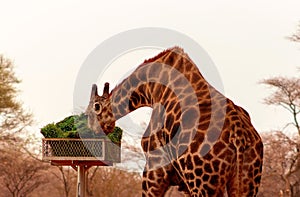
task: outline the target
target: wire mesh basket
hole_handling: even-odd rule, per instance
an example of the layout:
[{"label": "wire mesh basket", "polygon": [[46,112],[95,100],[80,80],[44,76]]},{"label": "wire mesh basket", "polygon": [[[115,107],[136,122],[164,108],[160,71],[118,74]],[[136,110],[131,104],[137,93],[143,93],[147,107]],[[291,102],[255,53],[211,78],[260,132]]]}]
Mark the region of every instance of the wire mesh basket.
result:
[{"label": "wire mesh basket", "polygon": [[103,139],[79,139],[57,138],[44,138],[42,142],[42,150],[43,160],[49,160],[47,161],[56,160],[66,160],[87,161],[91,161],[96,160],[107,161],[117,163],[119,163],[121,159],[120,152],[120,146],[113,143],[109,140]]}]

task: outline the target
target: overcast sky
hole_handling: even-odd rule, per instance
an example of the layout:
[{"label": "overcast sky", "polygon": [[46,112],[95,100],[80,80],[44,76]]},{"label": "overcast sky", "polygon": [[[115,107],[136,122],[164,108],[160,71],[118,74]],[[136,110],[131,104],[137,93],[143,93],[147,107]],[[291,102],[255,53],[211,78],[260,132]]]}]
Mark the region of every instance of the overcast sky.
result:
[{"label": "overcast sky", "polygon": [[[34,113],[37,128],[51,122],[58,121],[73,112],[73,93],[76,76],[82,64],[90,52],[105,40],[118,33],[135,28],[144,27],[162,27],[172,29],[182,33],[190,37],[200,44],[214,62],[222,79],[226,95],[239,105],[243,106],[250,114],[254,124],[259,132],[282,128],[290,119],[287,113],[279,108],[263,105],[263,99],[271,92],[264,86],[257,83],[263,79],[279,75],[284,76],[299,76],[297,69],[300,65],[300,44],[290,42],[285,37],[295,32],[300,21],[300,0],[281,1],[267,0],[240,1],[236,0],[218,1],[129,1],[65,1],[61,0],[43,1],[13,1],[1,1],[0,22],[0,53],[13,60],[16,67],[16,71],[22,82],[20,86],[22,100],[25,106]],[[134,63],[124,60],[122,64],[136,65],[149,57],[149,52],[135,56]],[[113,74],[112,81],[120,81]]]}]

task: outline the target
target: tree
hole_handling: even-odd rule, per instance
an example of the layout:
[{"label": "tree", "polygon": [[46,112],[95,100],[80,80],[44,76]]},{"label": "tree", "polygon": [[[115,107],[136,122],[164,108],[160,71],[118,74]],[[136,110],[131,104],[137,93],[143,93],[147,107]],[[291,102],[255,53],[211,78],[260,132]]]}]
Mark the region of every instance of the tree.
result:
[{"label": "tree", "polygon": [[[295,77],[273,77],[262,81],[261,83],[266,85],[273,90],[272,94],[264,100],[267,105],[273,105],[282,107],[290,113],[291,117],[291,121],[284,127],[285,129],[291,124],[296,130],[297,135],[293,137],[290,137],[282,131],[274,132],[267,134],[263,136],[264,146],[264,161],[262,181],[262,190],[259,195],[266,196],[277,196],[278,194],[281,196],[300,196],[300,125],[298,117],[300,113],[300,79]],[[300,42],[300,24],[297,31],[298,32],[287,38],[294,42]]]},{"label": "tree", "polygon": [[76,182],[76,175],[71,168],[72,167],[66,166],[57,166],[57,168],[59,171],[59,173],[53,172],[53,174],[59,181],[63,187],[59,189],[62,190],[63,190],[64,196],[67,197],[71,196],[71,192],[72,186],[74,186]]},{"label": "tree", "polygon": [[294,42],[300,42],[300,25],[299,23],[297,32],[292,35],[288,37],[288,39]]},{"label": "tree", "polygon": [[15,75],[13,62],[8,59],[0,55],[0,153],[0,184],[1,190],[4,194],[6,196],[10,195],[16,197],[27,196],[30,194],[42,185],[46,183],[46,177],[44,173],[48,166],[38,160],[25,148],[28,143],[29,137],[24,138],[20,137],[20,133],[25,131],[25,128],[32,123],[32,115],[24,110],[22,107],[22,103],[17,99],[18,93],[17,85],[21,82]]},{"label": "tree", "polygon": [[16,76],[14,70],[14,66],[12,62],[8,59],[0,55],[0,140],[16,140],[16,136],[14,134],[18,133],[23,130],[26,126],[30,125],[32,121],[32,117],[30,113],[25,112],[25,111],[22,107],[21,102],[16,99],[18,91],[16,86],[21,82]]},{"label": "tree", "polygon": [[141,182],[141,177],[139,173],[126,171],[111,167],[98,167],[97,169],[93,169],[91,174],[89,174],[88,179],[89,179],[87,187],[89,196],[97,196],[109,197],[132,196],[141,196],[142,191]]},{"label": "tree", "polygon": [[262,134],[262,138],[264,142],[264,162],[263,169],[262,184],[260,190],[259,196],[269,197],[281,195],[282,196],[300,196],[299,186],[300,182],[299,169],[299,154],[298,149],[299,139],[291,138],[286,135],[280,131],[273,131],[271,132]]},{"label": "tree", "polygon": [[6,196],[19,197],[23,197],[27,196],[32,193],[41,186],[49,182],[48,178],[45,174],[46,170],[49,168],[48,164],[43,163],[39,161],[37,161],[32,157],[24,152],[8,147],[7,147],[1,151],[0,160],[1,160],[0,165],[0,180],[2,187],[1,191],[2,195]]},{"label": "tree", "polygon": [[298,119],[298,116],[300,112],[300,79],[293,77],[294,78],[278,77],[274,77],[272,78],[263,80],[262,83],[269,86],[270,87],[275,90],[269,97],[265,98],[265,103],[269,105],[275,105],[280,106],[287,110],[292,116],[292,122],[288,123],[287,125],[288,125],[292,124],[296,129],[300,137],[300,127]]},{"label": "tree", "polygon": [[[265,149],[264,158],[264,173],[263,184],[267,185],[273,180],[271,179],[266,179],[271,177],[275,180],[274,184],[282,188],[282,182],[285,187],[281,191],[283,196],[294,196],[294,191],[299,190],[300,179],[294,178],[299,176],[300,166],[300,145],[299,141],[300,135],[300,127],[298,117],[300,113],[300,79],[294,77],[290,78],[284,77],[274,77],[272,78],[263,80],[262,83],[272,88],[274,92],[264,100],[267,105],[273,105],[282,107],[291,114],[291,122],[287,123],[286,128],[290,125],[293,125],[297,132],[297,137],[291,138],[282,132],[277,132],[265,138],[264,145]],[[264,188],[268,188],[265,185]],[[270,187],[273,189],[276,187]]]}]

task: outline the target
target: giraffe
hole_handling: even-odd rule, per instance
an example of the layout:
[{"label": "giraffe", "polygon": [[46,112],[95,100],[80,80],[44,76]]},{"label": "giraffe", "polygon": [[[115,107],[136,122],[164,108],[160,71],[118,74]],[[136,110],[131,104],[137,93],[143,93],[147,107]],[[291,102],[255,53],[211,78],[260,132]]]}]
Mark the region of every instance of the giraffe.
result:
[{"label": "giraffe", "polygon": [[149,106],[153,109],[149,124],[143,135],[141,143],[146,159],[146,163],[143,173],[142,182],[143,196],[163,196],[170,186],[178,186],[180,191],[184,192],[186,196],[223,196],[227,192],[228,196],[243,197],[256,196],[260,184],[263,155],[263,146],[260,136],[252,125],[249,115],[243,108],[236,105],[207,82],[195,64],[182,48],[176,46],[165,50],[154,57],[146,60],[140,65],[125,79],[109,93],[109,83],[105,83],[102,96],[98,95],[97,85],[93,85],[89,104],[86,111],[89,127],[96,132],[104,131],[107,135],[113,130],[116,120],[141,107]]}]

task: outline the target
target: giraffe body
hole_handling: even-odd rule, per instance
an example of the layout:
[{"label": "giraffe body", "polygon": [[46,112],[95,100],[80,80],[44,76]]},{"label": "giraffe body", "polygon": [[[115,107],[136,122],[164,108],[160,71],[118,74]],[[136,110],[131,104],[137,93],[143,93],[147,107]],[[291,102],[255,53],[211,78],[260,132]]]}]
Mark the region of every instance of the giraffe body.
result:
[{"label": "giraffe body", "polygon": [[133,73],[109,93],[109,85],[106,84],[102,96],[97,95],[97,86],[93,86],[90,103],[87,109],[89,124],[95,131],[99,131],[99,124],[105,133],[111,132],[117,120],[138,108],[146,106],[154,108],[150,120],[141,142],[146,159],[145,169],[143,173],[143,196],[163,196],[170,186],[176,185],[189,196],[223,196],[226,190],[229,196],[256,196],[260,182],[261,177],[263,150],[262,140],[251,123],[250,118],[247,112],[220,93],[207,82],[201,74],[197,67],[181,48],[175,47],[165,51],[141,64]]}]

